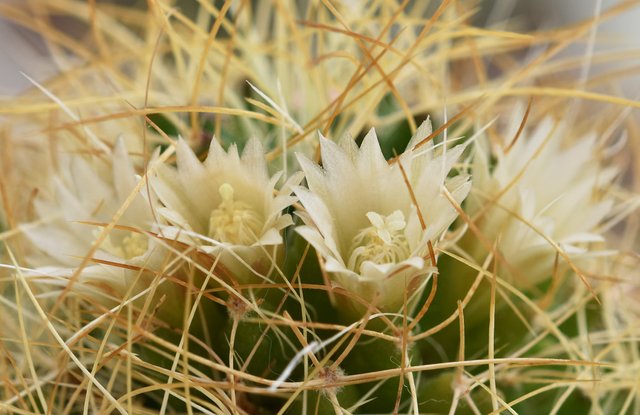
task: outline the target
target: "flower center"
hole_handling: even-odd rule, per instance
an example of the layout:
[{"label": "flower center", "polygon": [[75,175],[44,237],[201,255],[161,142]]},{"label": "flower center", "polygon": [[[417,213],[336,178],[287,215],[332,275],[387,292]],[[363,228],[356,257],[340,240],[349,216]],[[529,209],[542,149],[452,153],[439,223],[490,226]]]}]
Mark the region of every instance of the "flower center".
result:
[{"label": "flower center", "polygon": [[225,183],[220,186],[218,190],[222,200],[218,207],[212,211],[210,216],[208,236],[220,242],[225,242],[237,245],[250,245],[257,241],[257,236],[262,226],[262,221],[260,215],[250,205],[245,202],[234,199],[234,189],[229,183]]},{"label": "flower center", "polygon": [[[107,236],[100,246],[101,249],[113,255],[127,260],[144,254],[148,248],[148,241],[145,234],[134,232],[127,232],[127,235],[122,238],[117,242],[118,237],[115,242],[111,234]],[[96,229],[93,233],[96,239],[100,235],[101,230]]]},{"label": "flower center", "polygon": [[371,226],[364,228],[353,238],[347,268],[357,272],[361,272],[361,267],[365,261],[370,261],[377,264],[396,263],[410,257],[410,249],[404,233],[406,222],[403,214],[400,210],[396,210],[391,214],[386,217],[374,212],[368,212],[366,216],[370,220]]}]

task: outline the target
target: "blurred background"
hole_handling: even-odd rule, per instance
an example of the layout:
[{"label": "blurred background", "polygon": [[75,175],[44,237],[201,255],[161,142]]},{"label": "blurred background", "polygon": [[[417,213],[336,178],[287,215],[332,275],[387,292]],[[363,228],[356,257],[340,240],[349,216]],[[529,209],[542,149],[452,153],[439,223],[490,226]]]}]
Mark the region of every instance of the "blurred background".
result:
[{"label": "blurred background", "polygon": [[[596,38],[594,53],[618,51],[624,50],[628,52],[623,59],[617,59],[615,63],[616,67],[639,68],[636,72],[640,73],[640,2],[632,0],[482,0],[476,22],[480,25],[499,28],[507,27],[512,30],[546,30],[576,23],[594,16],[601,16],[601,22],[592,34]],[[28,87],[29,83],[20,73],[21,71],[36,79],[42,79],[54,73],[56,65],[48,60],[46,46],[35,36],[0,17],[0,95],[13,95]],[[628,96],[637,96],[640,84],[640,75],[629,75],[622,82],[624,94]],[[571,55],[584,56],[589,47],[587,43],[574,45],[566,50],[560,57]],[[625,11],[610,18],[603,15],[614,7],[625,7]],[[17,0],[0,0],[0,8],[14,2]],[[593,65],[591,75],[604,68]],[[37,1],[29,1],[33,7],[37,7]],[[607,64],[605,68],[610,69],[612,64]]]}]

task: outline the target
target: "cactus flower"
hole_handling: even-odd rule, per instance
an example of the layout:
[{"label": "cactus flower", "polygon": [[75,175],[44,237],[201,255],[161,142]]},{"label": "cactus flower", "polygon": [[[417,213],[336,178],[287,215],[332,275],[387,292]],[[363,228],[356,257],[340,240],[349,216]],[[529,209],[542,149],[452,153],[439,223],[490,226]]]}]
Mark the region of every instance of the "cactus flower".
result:
[{"label": "cactus flower", "polygon": [[[497,248],[508,263],[502,267],[502,275],[523,288],[530,287],[551,276],[556,256],[556,248],[550,241],[557,243],[567,257],[577,260],[582,256],[589,253],[588,244],[604,241],[597,228],[612,208],[612,200],[602,196],[602,190],[611,183],[616,174],[615,169],[605,169],[594,155],[596,138],[594,134],[579,139],[569,146],[563,139],[567,132],[568,125],[545,118],[533,129],[525,129],[515,144],[507,150],[497,145],[491,153],[496,157],[495,166],[491,167],[488,146],[481,142],[474,156],[473,169],[474,185],[472,193],[468,200],[467,211],[475,220],[484,236],[490,241],[498,241]],[[486,248],[474,241],[475,237],[470,235],[466,242],[468,251],[481,262]],[[513,137],[518,126],[514,124],[504,137]],[[517,269],[519,276],[511,271]]]},{"label": "cactus flower", "polygon": [[293,175],[280,191],[274,188],[281,175],[269,177],[262,147],[257,139],[249,140],[241,156],[234,144],[225,152],[214,138],[205,162],[200,161],[184,141],[177,142],[177,169],[162,165],[158,166],[157,175],[152,181],[155,190],[164,206],[157,211],[172,225],[162,231],[166,237],[175,238],[219,259],[239,283],[257,282],[267,277],[274,264],[276,248],[283,243],[282,230],[292,223],[291,216],[282,212],[296,200],[291,194],[291,183],[299,181],[300,175]]},{"label": "cactus flower", "polygon": [[[150,267],[153,252],[157,252],[157,244],[144,232],[152,230],[153,218],[146,192],[136,190],[139,179],[122,139],[118,139],[106,167],[102,160],[90,160],[74,154],[52,179],[49,188],[43,188],[34,202],[35,213],[37,221],[23,227],[24,233],[31,244],[27,258],[28,265],[64,277],[73,275],[89,253],[92,260],[84,265],[74,288],[101,300],[122,298],[137,275],[137,271],[130,270],[126,266]],[[129,204],[116,222],[117,226],[110,230],[93,253],[90,249],[100,237],[105,225],[109,224],[125,203]]]},{"label": "cactus flower", "polygon": [[[382,311],[401,311],[406,293],[408,299],[422,288],[434,270],[429,260],[429,242],[435,245],[456,217],[456,211],[442,193],[442,185],[446,187],[459,203],[465,198],[470,188],[469,177],[462,175],[446,178],[463,150],[462,145],[437,154],[432,142],[417,149],[413,148],[431,133],[431,124],[426,120],[411,140],[405,152],[393,163],[388,163],[383,155],[374,129],[367,134],[359,149],[351,138],[344,138],[339,145],[320,137],[322,168],[301,155],[299,160],[306,177],[308,188],[296,187],[295,191],[307,213],[300,213],[306,225],[296,229],[322,256],[333,283],[358,296],[366,302],[374,302]],[[414,193],[416,205],[410,191]],[[406,182],[402,170],[406,173]]]}]

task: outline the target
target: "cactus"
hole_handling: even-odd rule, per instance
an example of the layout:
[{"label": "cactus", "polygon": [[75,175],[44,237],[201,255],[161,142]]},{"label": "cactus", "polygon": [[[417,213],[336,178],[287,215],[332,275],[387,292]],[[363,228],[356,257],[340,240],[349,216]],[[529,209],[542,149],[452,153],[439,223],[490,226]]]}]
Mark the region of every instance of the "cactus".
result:
[{"label": "cactus", "polygon": [[[568,88],[514,87],[522,82],[545,85],[541,74],[554,69],[544,53],[524,75],[512,61],[533,44],[563,39],[563,33],[527,34],[470,26],[468,9],[475,1],[429,3],[277,1],[221,2],[159,1],[128,5],[97,2],[40,0],[37,13],[18,3],[0,7],[0,15],[37,31],[61,66],[59,75],[43,81],[28,78],[34,87],[2,107],[1,203],[0,346],[0,411],[20,413],[298,414],[383,413],[638,413],[634,369],[637,365],[637,261],[635,166],[622,163],[638,149],[610,139],[617,122],[614,109],[600,110],[597,122],[571,99],[586,97],[612,105],[637,103]],[[515,95],[546,95],[528,103]],[[83,33],[83,43],[70,35],[75,30]],[[54,16],[70,20],[61,28]],[[489,56],[496,68],[484,68]]]}]

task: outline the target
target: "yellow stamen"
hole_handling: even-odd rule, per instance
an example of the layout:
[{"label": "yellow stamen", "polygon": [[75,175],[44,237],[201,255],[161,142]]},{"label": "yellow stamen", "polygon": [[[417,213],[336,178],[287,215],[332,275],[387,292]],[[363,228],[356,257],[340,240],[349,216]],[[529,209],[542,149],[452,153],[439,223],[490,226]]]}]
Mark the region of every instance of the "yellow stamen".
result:
[{"label": "yellow stamen", "polygon": [[404,230],[406,226],[404,216],[401,211],[397,210],[386,217],[374,212],[368,212],[367,217],[372,225],[364,228],[353,238],[347,267],[356,272],[362,272],[361,267],[366,260],[378,264],[397,263],[410,257],[410,251],[408,243],[404,234]]},{"label": "yellow stamen", "polygon": [[237,245],[250,245],[257,241],[262,225],[262,221],[260,216],[253,207],[245,202],[239,200],[235,200],[235,190],[230,184],[225,183],[220,186],[218,190],[222,200],[218,207],[211,212],[209,223],[209,237],[221,242],[225,242]]}]

